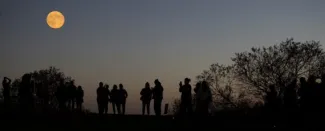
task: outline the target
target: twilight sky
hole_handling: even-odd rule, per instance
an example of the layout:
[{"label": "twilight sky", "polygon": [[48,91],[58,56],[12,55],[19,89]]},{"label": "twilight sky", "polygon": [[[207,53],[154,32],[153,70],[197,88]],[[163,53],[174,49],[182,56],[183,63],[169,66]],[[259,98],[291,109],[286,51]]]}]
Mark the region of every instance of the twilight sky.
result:
[{"label": "twilight sky", "polygon": [[[154,79],[158,78],[162,83],[165,89],[163,103],[172,102],[172,99],[179,96],[178,89],[178,82],[186,77],[193,78],[212,63],[217,62],[224,64],[229,64],[234,53],[248,50],[253,46],[266,46],[275,44],[289,37],[293,37],[298,41],[314,40],[325,41],[325,1],[321,0],[0,0],[0,79],[4,76],[15,78],[19,77],[24,73],[53,66],[61,69],[65,74],[74,78],[77,84],[83,86],[85,91],[85,107],[93,111],[97,111],[95,91],[100,80],[110,85],[123,83],[129,94],[126,114],[141,114],[141,105],[139,93],[147,80],[153,85]],[[65,15],[65,25],[60,30],[53,30],[46,25],[46,15],[53,10],[58,10]]]}]

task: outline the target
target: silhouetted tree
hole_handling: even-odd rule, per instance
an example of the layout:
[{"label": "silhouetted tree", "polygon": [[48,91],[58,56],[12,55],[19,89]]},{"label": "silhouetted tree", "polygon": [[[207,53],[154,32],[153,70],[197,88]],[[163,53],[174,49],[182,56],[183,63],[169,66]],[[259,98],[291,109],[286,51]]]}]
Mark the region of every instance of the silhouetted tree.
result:
[{"label": "silhouetted tree", "polygon": [[[32,74],[32,80],[36,83],[42,83],[43,92],[45,87],[46,88],[45,91],[49,98],[49,106],[53,108],[58,108],[58,104],[55,95],[56,89],[59,85],[60,84],[60,80],[64,80],[66,82],[70,82],[74,80],[70,77],[66,77],[63,72],[59,72],[61,71],[57,68],[51,66],[47,69],[43,69],[29,73],[26,74]],[[20,86],[21,80],[16,78],[12,84],[12,90],[15,90],[12,92],[17,92],[18,90],[19,84]],[[39,90],[35,89],[34,93],[36,94]],[[44,98],[37,97],[37,100],[42,99]]]},{"label": "silhouetted tree", "polygon": [[277,45],[266,47],[259,48],[253,47],[250,52],[246,52],[236,53],[234,58],[231,59],[235,62],[234,71],[236,75],[237,75],[240,81],[248,85],[249,89],[254,92],[258,95],[262,95],[266,93],[269,86],[274,85],[280,93],[278,94],[282,95],[285,87],[289,85],[291,81],[300,77],[303,76],[305,77],[311,75],[319,76],[323,72],[325,68],[324,53],[319,42],[314,41],[300,42],[296,42],[291,38]]},{"label": "silhouetted tree", "polygon": [[214,109],[219,108],[239,108],[246,107],[250,105],[251,99],[248,94],[244,87],[246,87],[238,81],[236,81],[236,79],[234,70],[234,66],[230,65],[230,66],[223,65],[216,63],[217,64],[212,64],[209,69],[210,70],[204,70],[201,74],[196,77],[198,81],[207,81],[210,85],[211,90],[213,95],[213,100],[212,104]]}]

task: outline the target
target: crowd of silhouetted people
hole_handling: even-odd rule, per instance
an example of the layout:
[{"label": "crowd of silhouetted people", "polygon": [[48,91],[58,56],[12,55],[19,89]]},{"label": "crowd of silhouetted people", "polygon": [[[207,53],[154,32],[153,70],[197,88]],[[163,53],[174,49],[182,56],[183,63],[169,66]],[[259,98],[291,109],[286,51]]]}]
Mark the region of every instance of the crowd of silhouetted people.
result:
[{"label": "crowd of silhouetted people", "polygon": [[322,75],[320,79],[314,76],[309,76],[307,81],[303,76],[299,80],[299,85],[297,80],[293,79],[289,84],[285,86],[284,91],[278,90],[277,89],[276,85],[270,85],[269,90],[265,98],[265,109],[267,109],[270,119],[276,122],[279,115],[285,114],[291,123],[297,124],[297,116],[304,119],[306,123],[314,123],[325,116],[324,112],[325,108],[323,104],[325,97],[325,75]]},{"label": "crowd of silhouetted people", "polygon": [[109,86],[107,84],[105,85],[101,82],[100,81],[99,86],[97,89],[97,98],[98,110],[100,115],[105,114],[107,114],[108,110],[108,104],[111,103],[113,108],[113,113],[116,114],[123,114],[124,116],[125,112],[126,99],[128,96],[128,94],[126,90],[124,89],[123,84],[119,84],[119,90],[117,85],[114,85],[112,90],[109,90]]},{"label": "crowd of silhouetted people", "polygon": [[[322,103],[325,99],[325,74],[320,79],[321,82],[317,82],[316,77],[311,75],[307,80],[303,77],[298,80],[293,79],[290,84],[284,86],[285,88],[280,90],[276,87],[284,87],[279,83],[274,85],[270,85],[265,98],[265,106],[271,117],[275,117],[278,112],[284,110],[288,114],[294,115],[294,112],[304,112],[304,114],[324,116],[323,112],[325,108]],[[54,94],[49,94],[54,91],[49,91],[49,86],[54,84],[32,80],[32,76],[29,74],[25,74],[22,78],[18,90],[18,102],[20,107],[24,112],[35,108],[35,98],[41,99],[45,110],[48,109],[48,105],[55,99],[58,104],[58,110],[77,110],[81,111],[83,102],[84,92],[81,86],[76,87],[73,81],[67,82],[62,80],[58,83]],[[185,78],[184,82],[179,82],[179,92],[181,93],[179,109],[179,115],[185,116],[189,116],[193,114],[205,116],[209,115],[209,106],[212,101],[212,94],[209,85],[206,81],[196,83],[194,90],[190,84],[191,80],[189,78]],[[109,109],[108,107],[110,103],[114,114],[125,115],[126,103],[128,94],[123,85],[123,84],[116,85],[110,90],[108,85],[100,82],[97,91],[97,101],[99,114],[107,114]],[[159,116],[162,114],[161,107],[164,94],[164,89],[160,81],[157,78],[154,82],[154,87],[151,87],[149,82],[145,83],[144,87],[140,92],[142,104],[142,114],[150,115],[150,110],[151,100],[153,100],[154,110],[155,115]],[[12,101],[11,97],[10,88],[12,81],[5,76],[2,82],[4,102],[5,107],[9,107]],[[191,93],[193,89],[194,94]]]},{"label": "crowd of silhouetted people", "polygon": [[[116,84],[115,86],[114,84],[113,89],[110,90],[108,84],[104,85],[101,81],[97,90],[97,101],[99,114],[107,114],[108,106],[110,102],[113,109],[113,114],[118,114],[125,115],[125,106],[128,95],[127,91],[123,88],[123,84],[119,84],[119,90]],[[154,87],[151,87],[149,82],[146,82],[144,88],[140,92],[141,97],[139,98],[142,102],[142,115],[150,115],[150,110],[151,100],[153,100],[154,110],[156,116],[160,116],[162,113],[161,109],[163,97],[163,93],[164,89],[160,81],[157,78],[154,82]],[[212,101],[212,96],[211,92],[208,82],[204,81],[197,83],[194,89],[195,95],[195,100],[196,106],[195,114],[207,116],[209,114],[208,109],[209,111],[209,105]],[[190,82],[191,81],[189,78],[185,78],[184,85],[180,81],[179,87],[179,91],[181,94],[181,101],[180,105],[179,114],[183,116],[187,116],[192,115],[193,111],[192,106],[193,108],[192,89]],[[168,107],[167,103],[165,109],[165,114],[167,113]]]},{"label": "crowd of silhouetted people", "polygon": [[[49,109],[49,105],[53,105],[53,101],[57,103],[57,107],[60,111],[73,110],[81,111],[83,102],[84,92],[81,86],[76,87],[74,81],[67,82],[63,79],[58,82],[60,83],[52,83],[41,81],[32,80],[32,75],[28,74],[24,74],[18,86],[18,100],[19,106],[22,111],[32,111],[38,103],[36,101],[40,102],[45,111]],[[100,115],[107,114],[109,109],[108,107],[110,103],[114,114],[125,115],[126,103],[128,95],[127,91],[124,88],[123,84],[116,85],[110,90],[108,85],[100,82],[96,92],[97,92],[97,97],[98,111]],[[153,100],[154,114],[160,116],[162,113],[161,109],[164,89],[160,81],[157,78],[154,82],[154,87],[150,86],[149,82],[145,83],[145,87],[140,92],[142,104],[142,114],[145,115],[147,110],[147,115],[150,115],[150,110],[151,100]],[[195,89],[194,87],[196,108],[195,113],[203,115],[207,115],[208,113],[209,104],[212,100],[212,95],[208,83],[204,81],[205,82],[197,82]],[[181,94],[181,100],[179,114],[184,115],[191,115],[193,111],[192,106],[192,88],[190,84],[190,79],[186,78],[184,81],[184,85],[180,81],[179,87],[179,91]],[[10,79],[5,76],[2,82],[3,90],[4,104],[7,109],[9,109],[12,102],[11,98],[10,87],[12,83]],[[168,107],[168,103],[165,106],[165,114],[167,113]],[[49,87],[54,85],[56,87],[54,91]]]},{"label": "crowd of silhouetted people", "polygon": [[[51,92],[49,87],[56,83],[49,83],[32,80],[32,75],[28,74],[24,74],[18,86],[18,102],[20,111],[24,112],[28,112],[33,111],[38,104],[42,105],[44,111],[48,110],[50,103],[58,103],[58,110],[77,110],[81,111],[83,102],[84,92],[81,86],[76,87],[73,81],[69,82],[64,82],[64,80],[61,80],[57,87],[55,91]],[[5,110],[12,110],[10,109],[12,102],[10,88],[11,84],[11,80],[5,76],[2,82],[3,89],[4,87],[3,93],[3,97],[5,105]]]}]

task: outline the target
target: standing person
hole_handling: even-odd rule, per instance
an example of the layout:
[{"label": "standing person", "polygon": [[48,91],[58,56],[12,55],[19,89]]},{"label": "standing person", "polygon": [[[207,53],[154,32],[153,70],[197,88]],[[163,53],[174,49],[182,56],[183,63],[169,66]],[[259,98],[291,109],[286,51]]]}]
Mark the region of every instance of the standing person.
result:
[{"label": "standing person", "polygon": [[196,86],[194,90],[196,94],[196,108],[198,115],[203,116],[208,116],[209,112],[208,113],[210,103],[212,102],[212,94],[209,85],[206,81],[203,81],[201,86],[201,83],[197,83]]},{"label": "standing person", "polygon": [[[66,100],[66,96],[65,89],[66,91],[65,87],[64,80],[60,80],[60,84],[58,88],[57,89],[56,93],[56,97],[59,103],[59,108],[61,111],[65,109]],[[38,85],[40,85],[39,83]]]},{"label": "standing person", "polygon": [[120,99],[120,103],[122,107],[122,112],[121,112],[123,116],[125,113],[126,98],[128,97],[128,93],[127,92],[124,88],[122,84],[119,84],[119,91],[120,95],[119,93]]},{"label": "standing person", "polygon": [[100,81],[99,86],[97,89],[97,98],[98,110],[100,115],[103,115],[104,110],[105,106],[105,86],[104,88],[102,81],[101,83]]},{"label": "standing person", "polygon": [[68,102],[69,108],[71,108],[73,111],[75,109],[76,95],[76,88],[77,88],[74,83],[74,81],[72,81],[71,80],[70,85],[68,89],[69,90],[68,94],[69,92],[68,96],[69,96]]},{"label": "standing person", "polygon": [[11,79],[10,79],[6,77],[4,77],[2,83],[3,89],[3,93],[5,108],[8,109],[9,109],[11,101],[10,96],[10,89]]},{"label": "standing person", "polygon": [[265,105],[267,112],[268,118],[271,125],[272,123],[272,126],[277,124],[276,117],[278,113],[278,108],[279,104],[278,97],[278,93],[276,89],[275,85],[271,85],[269,86],[269,90],[266,94],[265,99],[265,103],[266,101]]},{"label": "standing person", "polygon": [[140,94],[141,96],[140,100],[142,101],[142,115],[146,114],[145,113],[146,108],[147,110],[147,114],[150,115],[150,104],[152,97],[152,90],[150,88],[150,84],[148,82],[144,85],[146,86],[141,90]]},{"label": "standing person", "polygon": [[153,95],[154,103],[154,108],[156,116],[160,116],[161,114],[161,106],[163,98],[163,90],[164,90],[161,84],[157,78],[154,82],[155,84],[155,86],[152,91]]},{"label": "standing person", "polygon": [[81,112],[82,110],[82,106],[84,94],[84,92],[81,86],[78,86],[76,93],[76,100],[77,106],[77,110]]},{"label": "standing person", "polygon": [[104,105],[105,103],[104,109],[104,113],[107,114],[108,114],[108,108],[109,98],[110,92],[109,91],[109,87],[106,83],[105,85],[105,101]]},{"label": "standing person", "polygon": [[305,112],[307,108],[306,104],[307,106],[308,97],[309,93],[308,95],[308,85],[306,79],[303,77],[301,77],[300,80],[300,87],[298,91],[298,95],[300,96],[299,102],[300,106],[302,112]]},{"label": "standing person", "polygon": [[31,111],[29,110],[33,108],[33,98],[32,89],[30,89],[34,86],[31,85],[31,75],[29,74],[24,74],[22,78],[22,81],[20,85],[18,94],[19,98],[19,102],[21,107],[20,106],[21,111],[26,112],[24,113]]},{"label": "standing person", "polygon": [[293,80],[286,88],[284,92],[284,105],[288,112],[292,112],[296,109],[297,105],[297,95],[296,88],[297,80]]},{"label": "standing person", "polygon": [[184,82],[186,83],[183,86],[181,81],[179,84],[179,92],[183,93],[181,95],[181,100],[180,111],[181,115],[185,115],[186,114],[190,115],[192,112],[192,88],[190,84],[190,80],[191,81],[189,78],[185,78]]},{"label": "standing person", "polygon": [[115,113],[116,115],[116,107],[117,109],[117,114],[120,114],[121,113],[120,108],[119,95],[119,91],[117,85],[114,85],[112,91],[111,89],[110,97],[112,105],[114,115]]}]

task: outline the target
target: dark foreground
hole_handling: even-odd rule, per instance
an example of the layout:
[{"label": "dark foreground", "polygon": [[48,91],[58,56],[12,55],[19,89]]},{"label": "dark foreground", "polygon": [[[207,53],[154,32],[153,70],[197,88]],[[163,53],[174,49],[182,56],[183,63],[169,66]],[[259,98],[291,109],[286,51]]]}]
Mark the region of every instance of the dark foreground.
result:
[{"label": "dark foreground", "polygon": [[203,129],[205,128],[210,130],[213,129],[238,128],[269,128],[273,129],[286,128],[304,128],[301,123],[296,123],[294,127],[290,127],[282,123],[275,126],[269,123],[268,121],[257,116],[246,117],[235,115],[219,115],[214,117],[198,118],[194,118],[176,119],[172,116],[160,116],[162,117],[150,116],[133,115],[117,116],[110,115],[101,117],[96,114],[70,114],[44,114],[24,115],[5,113],[1,113],[0,120],[0,124],[2,129],[10,129],[39,130],[63,129],[86,130],[109,130],[113,129],[126,130],[160,130],[183,129],[189,129],[191,130],[199,128]]}]

